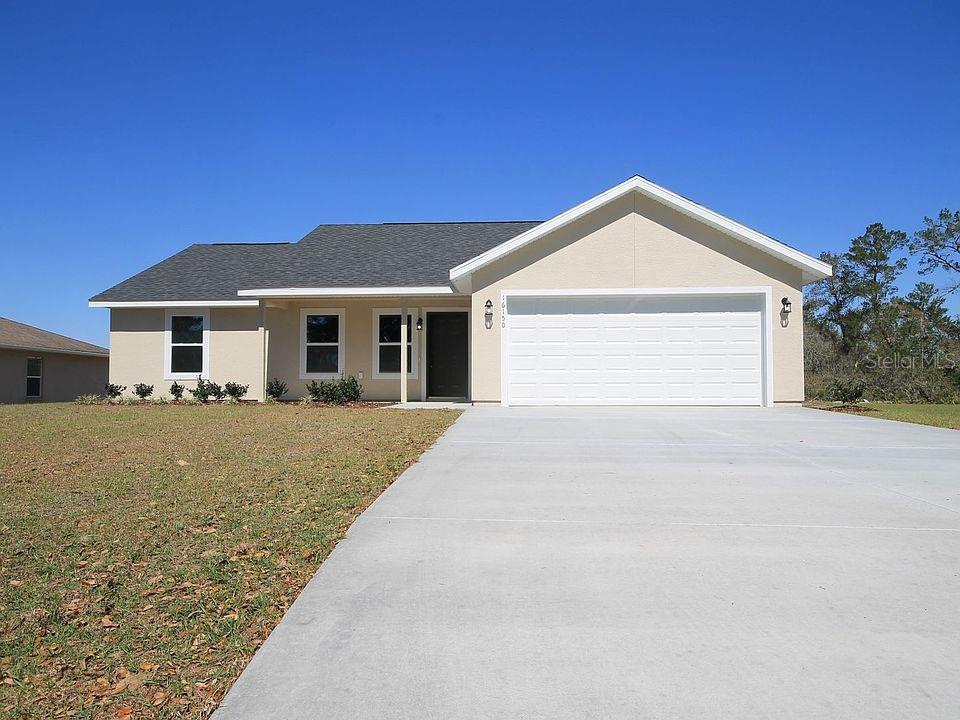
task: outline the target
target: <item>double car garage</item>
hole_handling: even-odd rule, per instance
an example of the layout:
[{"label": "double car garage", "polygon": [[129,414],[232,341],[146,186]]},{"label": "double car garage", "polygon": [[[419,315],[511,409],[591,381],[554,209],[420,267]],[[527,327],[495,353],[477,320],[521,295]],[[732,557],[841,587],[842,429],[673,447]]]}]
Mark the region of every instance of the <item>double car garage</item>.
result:
[{"label": "double car garage", "polygon": [[771,373],[769,355],[770,288],[736,288],[732,289],[657,291],[505,291],[501,304],[503,312],[503,399],[512,405],[769,405]]}]

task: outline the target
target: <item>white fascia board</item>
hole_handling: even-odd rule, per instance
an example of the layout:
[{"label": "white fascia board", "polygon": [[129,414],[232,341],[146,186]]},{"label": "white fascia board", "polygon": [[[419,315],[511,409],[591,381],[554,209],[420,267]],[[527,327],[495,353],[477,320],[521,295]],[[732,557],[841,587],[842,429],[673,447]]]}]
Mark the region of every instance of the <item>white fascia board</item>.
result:
[{"label": "white fascia board", "polygon": [[0,344],[0,349],[9,350],[13,350],[42,353],[75,355],[101,357],[105,358],[109,357],[109,351],[104,352],[94,351],[72,350],[34,346],[26,346],[10,344]]},{"label": "white fascia board", "polygon": [[406,287],[337,287],[248,289],[238,291],[238,296],[276,299],[282,298],[341,297],[387,296],[416,296],[449,295],[457,294],[451,286],[408,286]]},{"label": "white fascia board", "polygon": [[450,278],[454,282],[508,254],[529,244],[598,208],[631,192],[637,192],[657,200],[674,209],[783,260],[803,270],[804,280],[815,280],[832,275],[832,266],[678,195],[639,176],[635,176],[531,229],[451,269]]},{"label": "white fascia board", "polygon": [[194,301],[88,301],[88,307],[101,308],[191,308],[246,307],[258,307],[259,303],[257,300],[223,300],[209,301],[198,300]]}]

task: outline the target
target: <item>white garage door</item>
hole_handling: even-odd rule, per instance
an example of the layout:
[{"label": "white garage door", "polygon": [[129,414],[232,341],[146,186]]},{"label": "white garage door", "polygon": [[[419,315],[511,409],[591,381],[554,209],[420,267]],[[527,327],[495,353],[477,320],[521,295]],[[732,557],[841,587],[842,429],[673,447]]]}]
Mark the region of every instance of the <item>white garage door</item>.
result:
[{"label": "white garage door", "polygon": [[761,296],[702,296],[508,297],[505,334],[506,392],[509,405],[759,405],[763,403],[762,327]]}]

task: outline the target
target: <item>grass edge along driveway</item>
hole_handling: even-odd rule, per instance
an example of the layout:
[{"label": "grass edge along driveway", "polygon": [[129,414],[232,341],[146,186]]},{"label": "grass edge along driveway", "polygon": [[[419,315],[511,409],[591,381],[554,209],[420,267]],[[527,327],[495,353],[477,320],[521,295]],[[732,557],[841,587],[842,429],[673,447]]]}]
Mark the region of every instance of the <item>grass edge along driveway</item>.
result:
[{"label": "grass edge along driveway", "polygon": [[0,718],[78,717],[204,718],[211,711],[353,520],[457,418],[457,411],[402,411],[365,408],[314,408],[295,405],[175,406],[86,406],[49,404],[0,407]]},{"label": "grass edge along driveway", "polygon": [[890,420],[926,425],[956,430],[960,430],[960,404],[886,403],[865,403],[848,410],[848,406],[839,407],[835,404],[819,402],[805,403],[809,407],[824,410],[831,410]]}]

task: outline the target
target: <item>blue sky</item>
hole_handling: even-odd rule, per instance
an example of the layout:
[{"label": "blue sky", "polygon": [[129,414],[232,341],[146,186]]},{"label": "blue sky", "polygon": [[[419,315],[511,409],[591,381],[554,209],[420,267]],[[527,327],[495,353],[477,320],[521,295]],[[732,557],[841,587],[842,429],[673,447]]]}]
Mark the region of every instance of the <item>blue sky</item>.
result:
[{"label": "blue sky", "polygon": [[1,1],[0,17],[0,314],[101,344],[108,343],[108,311],[86,308],[87,298],[194,242],[295,240],[320,222],[355,222],[547,218],[636,172],[810,253],[843,248],[873,220],[911,232],[942,207],[960,208],[960,56],[955,49],[960,3],[543,3],[436,3],[61,3]]}]

